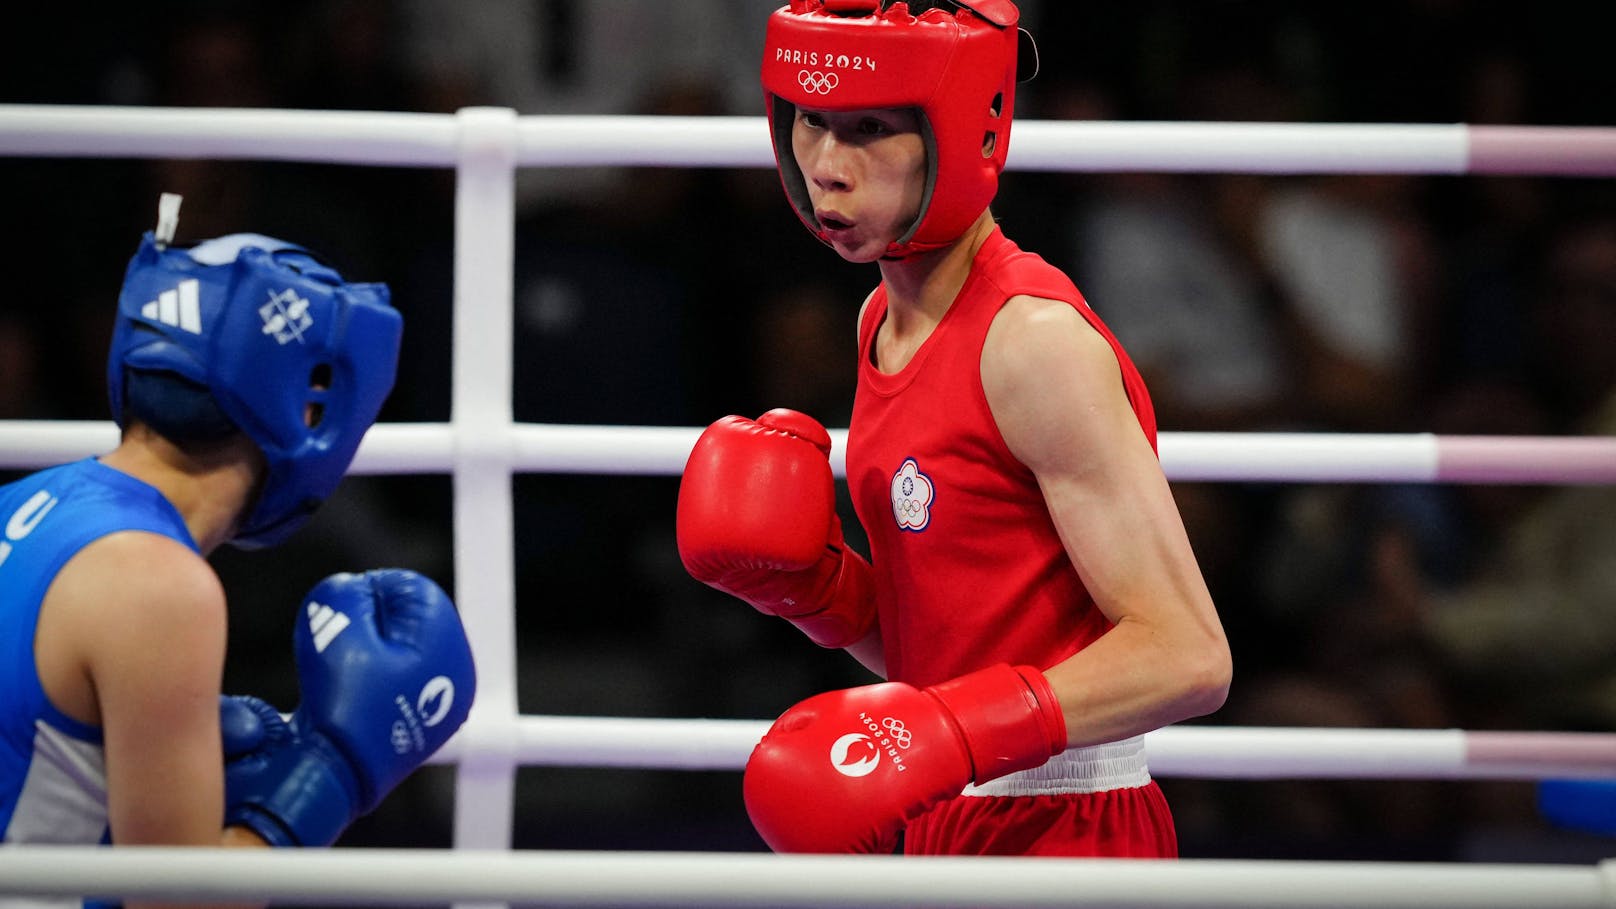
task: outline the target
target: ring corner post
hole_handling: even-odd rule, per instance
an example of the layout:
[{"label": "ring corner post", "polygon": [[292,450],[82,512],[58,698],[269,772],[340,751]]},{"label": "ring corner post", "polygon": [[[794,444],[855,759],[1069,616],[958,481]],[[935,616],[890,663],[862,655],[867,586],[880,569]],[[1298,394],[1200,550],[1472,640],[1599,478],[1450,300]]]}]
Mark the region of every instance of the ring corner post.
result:
[{"label": "ring corner post", "polygon": [[501,743],[510,736],[518,714],[515,643],[512,410],[516,112],[506,108],[464,108],[455,115],[459,133],[454,210],[454,240],[452,389],[454,566],[456,597],[473,646],[479,677],[478,701],[467,724],[467,747],[455,772],[454,846],[460,849],[508,849],[511,845],[516,767],[512,751]]}]

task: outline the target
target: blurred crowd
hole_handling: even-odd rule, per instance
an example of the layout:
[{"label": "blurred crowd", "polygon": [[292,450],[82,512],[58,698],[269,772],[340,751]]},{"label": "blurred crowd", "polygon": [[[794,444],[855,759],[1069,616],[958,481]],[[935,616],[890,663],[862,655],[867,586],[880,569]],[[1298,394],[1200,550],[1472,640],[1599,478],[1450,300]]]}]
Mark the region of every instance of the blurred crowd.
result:
[{"label": "blurred crowd", "polygon": [[[1616,189],[1609,180],[1515,177],[1009,173],[993,210],[1015,238],[1068,271],[1127,347],[1150,383],[1162,430],[1616,435]],[[1616,487],[1178,483],[1174,489],[1236,654],[1230,703],[1208,723],[1246,725],[1616,731]],[[771,0],[477,0],[289,0],[118,5],[94,13],[12,10],[0,42],[0,102],[450,112],[473,104],[512,107],[524,114],[762,115],[756,58]],[[529,422],[686,426],[787,405],[843,427],[851,410],[855,309],[878,275],[818,248],[785,204],[772,169],[604,168],[522,171],[516,234],[516,419]],[[1550,6],[1523,8],[1440,0],[1343,6],[1270,2],[1031,3],[1022,12],[1041,49],[1041,74],[1019,94],[1018,118],[1609,125],[1616,81],[1598,31]],[[386,280],[406,318],[405,359],[384,422],[448,419],[453,183],[449,171],[193,159],[161,160],[0,158],[14,253],[0,313],[0,419],[105,420],[104,359],[111,310],[124,265],[163,191],[184,193],[181,239],[249,229],[302,242],[330,256],[351,280]],[[525,713],[766,719],[813,691],[869,681],[858,666],[686,578],[673,545],[674,478],[523,476],[515,480],[521,707]],[[1187,856],[1578,860],[1613,848],[1543,824],[1526,783],[1165,781]],[[215,556],[237,605],[227,688],[291,705],[297,695],[286,650],[295,599],[328,570],[403,564],[452,583],[449,482],[446,477],[353,478],[303,535],[279,551]],[[518,846],[761,849],[744,818],[736,775],[527,768],[519,778]],[[352,841],[410,845],[445,841],[443,769],[352,832]]]}]

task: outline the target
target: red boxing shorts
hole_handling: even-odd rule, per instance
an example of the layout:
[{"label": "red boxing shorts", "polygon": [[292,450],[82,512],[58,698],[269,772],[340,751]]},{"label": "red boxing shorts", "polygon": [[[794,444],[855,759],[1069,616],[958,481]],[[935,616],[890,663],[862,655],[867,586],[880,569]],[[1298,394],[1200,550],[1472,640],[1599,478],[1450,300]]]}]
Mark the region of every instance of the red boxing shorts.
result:
[{"label": "red boxing shorts", "polygon": [[1142,737],[1120,742],[1068,750],[1042,766],[968,789],[959,797],[939,805],[909,824],[904,834],[904,852],[913,855],[986,855],[1133,858],[1177,858],[1178,852],[1175,828],[1167,801],[1145,766]]}]

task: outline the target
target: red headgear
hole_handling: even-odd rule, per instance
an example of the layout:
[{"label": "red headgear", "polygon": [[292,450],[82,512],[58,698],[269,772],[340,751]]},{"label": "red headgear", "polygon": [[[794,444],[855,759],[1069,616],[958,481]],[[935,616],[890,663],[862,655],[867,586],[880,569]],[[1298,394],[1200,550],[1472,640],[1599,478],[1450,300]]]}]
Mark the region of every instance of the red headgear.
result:
[{"label": "red headgear", "polygon": [[788,197],[810,232],[823,238],[790,143],[797,106],[829,111],[905,108],[919,109],[929,171],[918,219],[886,250],[889,258],[939,248],[958,238],[992,201],[1006,159],[1017,73],[1018,11],[1012,0],[966,0],[953,12],[933,8],[913,16],[903,1],[880,11],[880,0],[792,0],[768,19],[762,75],[766,107],[779,170]]}]

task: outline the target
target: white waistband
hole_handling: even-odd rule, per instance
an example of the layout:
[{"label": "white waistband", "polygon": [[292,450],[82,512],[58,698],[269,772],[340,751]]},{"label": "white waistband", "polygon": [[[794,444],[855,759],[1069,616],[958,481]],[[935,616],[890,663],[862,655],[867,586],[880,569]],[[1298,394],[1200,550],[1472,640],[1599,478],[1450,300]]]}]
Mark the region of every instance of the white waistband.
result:
[{"label": "white waistband", "polygon": [[1143,735],[1120,741],[1068,749],[1041,766],[1007,775],[980,785],[969,785],[963,791],[963,796],[1023,796],[1076,793],[1090,793],[1144,786],[1151,780],[1146,759]]}]

